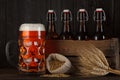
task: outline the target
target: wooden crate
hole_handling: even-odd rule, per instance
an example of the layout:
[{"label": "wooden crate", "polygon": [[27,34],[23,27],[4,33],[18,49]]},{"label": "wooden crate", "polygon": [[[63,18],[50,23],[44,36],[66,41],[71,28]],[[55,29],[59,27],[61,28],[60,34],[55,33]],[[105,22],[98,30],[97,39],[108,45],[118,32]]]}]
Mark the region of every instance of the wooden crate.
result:
[{"label": "wooden crate", "polygon": [[117,38],[111,38],[113,39],[105,40],[97,40],[99,41],[91,40],[86,41],[70,40],[50,40],[46,41],[46,54],[55,53],[59,53],[64,55],[70,59],[74,66],[79,64],[79,61],[77,61],[77,57],[79,57],[79,54],[75,53],[76,49],[80,49],[79,47],[80,45],[84,45],[84,43],[91,43],[102,51],[103,51],[103,52],[105,55],[110,65],[110,67],[117,69],[119,69],[120,65],[119,67],[119,42]]}]

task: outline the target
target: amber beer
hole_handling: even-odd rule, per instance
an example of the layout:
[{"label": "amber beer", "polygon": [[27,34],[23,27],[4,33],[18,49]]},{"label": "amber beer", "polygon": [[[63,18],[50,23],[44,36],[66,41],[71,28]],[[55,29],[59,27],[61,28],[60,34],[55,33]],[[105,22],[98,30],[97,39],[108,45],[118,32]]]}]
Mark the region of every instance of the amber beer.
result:
[{"label": "amber beer", "polygon": [[19,44],[20,53],[19,56],[19,69],[24,72],[39,72],[41,74],[45,73],[45,29],[44,25],[40,24],[22,24],[20,28],[19,41],[18,40]]}]

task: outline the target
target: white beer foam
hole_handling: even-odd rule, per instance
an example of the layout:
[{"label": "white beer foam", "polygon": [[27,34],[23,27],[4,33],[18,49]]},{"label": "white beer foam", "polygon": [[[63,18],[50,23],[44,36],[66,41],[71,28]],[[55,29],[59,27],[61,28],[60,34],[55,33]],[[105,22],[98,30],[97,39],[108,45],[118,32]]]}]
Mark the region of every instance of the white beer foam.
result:
[{"label": "white beer foam", "polygon": [[45,28],[43,24],[30,23],[25,23],[21,25],[19,29],[19,31],[45,31]]}]

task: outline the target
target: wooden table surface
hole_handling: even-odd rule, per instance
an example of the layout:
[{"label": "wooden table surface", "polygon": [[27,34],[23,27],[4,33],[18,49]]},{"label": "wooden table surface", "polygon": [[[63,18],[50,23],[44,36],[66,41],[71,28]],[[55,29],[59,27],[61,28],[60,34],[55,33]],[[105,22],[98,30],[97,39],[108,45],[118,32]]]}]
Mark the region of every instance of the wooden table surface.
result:
[{"label": "wooden table surface", "polygon": [[84,77],[76,76],[66,77],[62,77],[56,78],[58,77],[54,78],[56,77],[40,77],[40,75],[34,76],[36,75],[32,76],[34,75],[28,75],[20,74],[18,70],[16,69],[5,68],[7,69],[3,68],[1,68],[0,71],[0,80],[120,80],[120,76],[115,75],[111,74],[105,76],[99,77]]}]

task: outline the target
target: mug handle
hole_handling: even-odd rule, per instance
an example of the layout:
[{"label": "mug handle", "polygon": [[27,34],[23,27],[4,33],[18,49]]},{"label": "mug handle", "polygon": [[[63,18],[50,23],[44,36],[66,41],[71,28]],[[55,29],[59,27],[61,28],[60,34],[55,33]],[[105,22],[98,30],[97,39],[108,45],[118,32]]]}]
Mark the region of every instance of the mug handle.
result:
[{"label": "mug handle", "polygon": [[[15,52],[11,52],[14,54],[10,55],[10,49],[12,44],[17,44],[17,47],[19,46],[18,45],[17,41],[16,41],[10,40],[12,41],[7,42],[5,50],[6,54],[7,61],[8,61],[10,65],[17,68],[17,64],[15,62],[16,60],[18,64],[18,59],[15,58],[18,58],[18,54],[15,54],[16,50]],[[12,50],[14,48],[13,46]],[[16,49],[18,50],[17,52],[20,50]],[[12,61],[12,59],[13,59],[13,60]]]}]

